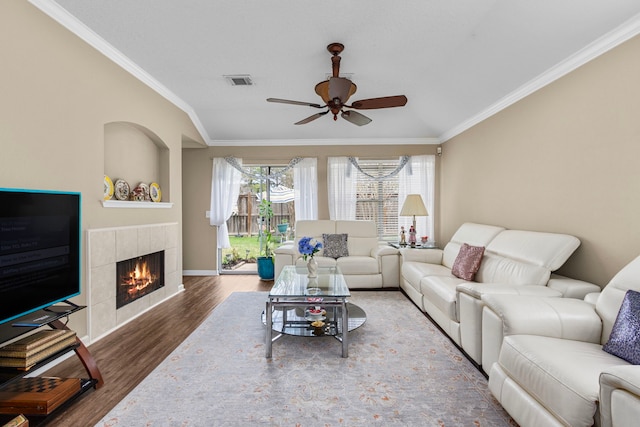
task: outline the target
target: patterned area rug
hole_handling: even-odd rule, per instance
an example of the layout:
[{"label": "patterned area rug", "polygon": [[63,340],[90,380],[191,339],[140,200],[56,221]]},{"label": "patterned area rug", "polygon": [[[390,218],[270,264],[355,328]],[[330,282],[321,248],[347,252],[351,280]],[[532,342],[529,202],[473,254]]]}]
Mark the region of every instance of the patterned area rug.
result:
[{"label": "patterned area rug", "polygon": [[367,322],[350,334],[349,358],[341,358],[341,343],[333,337],[302,337],[284,336],[273,344],[273,359],[265,359],[264,330],[260,316],[266,300],[265,292],[234,293],[214,310],[210,317],[124,399],[99,422],[97,426],[239,426],[258,425],[281,426],[516,426],[488,390],[486,379],[434,325],[400,292],[353,292],[350,300],[367,312]]}]

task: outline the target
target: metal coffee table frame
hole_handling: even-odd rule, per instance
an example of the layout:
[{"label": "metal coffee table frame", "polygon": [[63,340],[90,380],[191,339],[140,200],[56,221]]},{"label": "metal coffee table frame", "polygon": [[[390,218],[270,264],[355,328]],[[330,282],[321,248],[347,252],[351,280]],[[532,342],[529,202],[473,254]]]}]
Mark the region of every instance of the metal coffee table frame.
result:
[{"label": "metal coffee table frame", "polygon": [[[320,268],[318,272],[318,278],[310,279],[306,276],[307,272],[306,268],[287,266],[281,272],[267,298],[265,312],[263,319],[266,325],[265,341],[266,347],[265,355],[267,359],[272,357],[272,344],[283,335],[288,323],[287,316],[287,310],[299,308],[303,310],[309,306],[320,305],[328,309],[332,308],[334,320],[327,319],[328,323],[334,322],[335,327],[333,336],[342,343],[342,357],[348,357],[348,349],[349,321],[347,298],[351,296],[343,276],[336,267],[328,268]],[[282,320],[283,330],[273,337],[273,314],[275,310],[282,310]]]}]

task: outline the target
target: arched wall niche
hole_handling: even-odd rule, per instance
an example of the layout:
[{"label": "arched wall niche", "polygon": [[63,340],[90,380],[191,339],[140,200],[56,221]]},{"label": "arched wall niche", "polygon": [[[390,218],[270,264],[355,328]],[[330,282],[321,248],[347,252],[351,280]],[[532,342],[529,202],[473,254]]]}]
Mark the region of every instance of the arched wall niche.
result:
[{"label": "arched wall niche", "polygon": [[118,179],[124,179],[133,190],[140,182],[148,184],[155,182],[159,184],[162,192],[162,202],[170,202],[170,176],[169,160],[170,152],[168,147],[162,139],[151,130],[139,124],[119,121],[120,122],[111,122],[104,125],[104,173],[110,177],[114,183]]}]

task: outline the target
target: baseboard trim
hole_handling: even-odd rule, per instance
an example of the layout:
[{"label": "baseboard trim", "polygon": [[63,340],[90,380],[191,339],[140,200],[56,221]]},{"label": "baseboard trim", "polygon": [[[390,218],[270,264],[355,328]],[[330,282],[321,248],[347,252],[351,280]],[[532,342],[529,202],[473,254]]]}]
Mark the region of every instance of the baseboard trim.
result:
[{"label": "baseboard trim", "polygon": [[217,270],[183,270],[183,276],[215,276],[219,275],[219,271]]}]

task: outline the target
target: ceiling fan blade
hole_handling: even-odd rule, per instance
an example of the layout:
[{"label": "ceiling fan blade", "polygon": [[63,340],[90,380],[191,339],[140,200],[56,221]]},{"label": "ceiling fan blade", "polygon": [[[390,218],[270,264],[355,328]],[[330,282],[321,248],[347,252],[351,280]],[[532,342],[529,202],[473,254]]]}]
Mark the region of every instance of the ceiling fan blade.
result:
[{"label": "ceiling fan blade", "polygon": [[324,111],[326,112],[317,113],[302,120],[295,123],[293,124],[298,125],[305,124],[317,119],[318,118],[328,113],[328,111]]},{"label": "ceiling fan blade", "polygon": [[371,119],[355,111],[342,111],[341,117],[350,122],[359,126],[365,125],[371,122]]},{"label": "ceiling fan blade", "polygon": [[343,104],[346,103],[349,98],[356,90],[356,85],[352,83],[349,79],[337,77],[331,77],[329,80],[328,91],[329,99],[334,100],[332,99],[339,98]]},{"label": "ceiling fan blade", "polygon": [[268,102],[272,102],[288,104],[297,105],[308,106],[316,108],[324,108],[324,106],[314,103],[303,102],[299,101],[295,101],[283,99],[275,98],[268,98],[267,100]]},{"label": "ceiling fan blade", "polygon": [[407,102],[407,98],[403,95],[398,96],[394,96],[375,98],[361,100],[353,102],[351,106],[352,108],[361,109],[374,109],[395,107],[404,106]]}]

